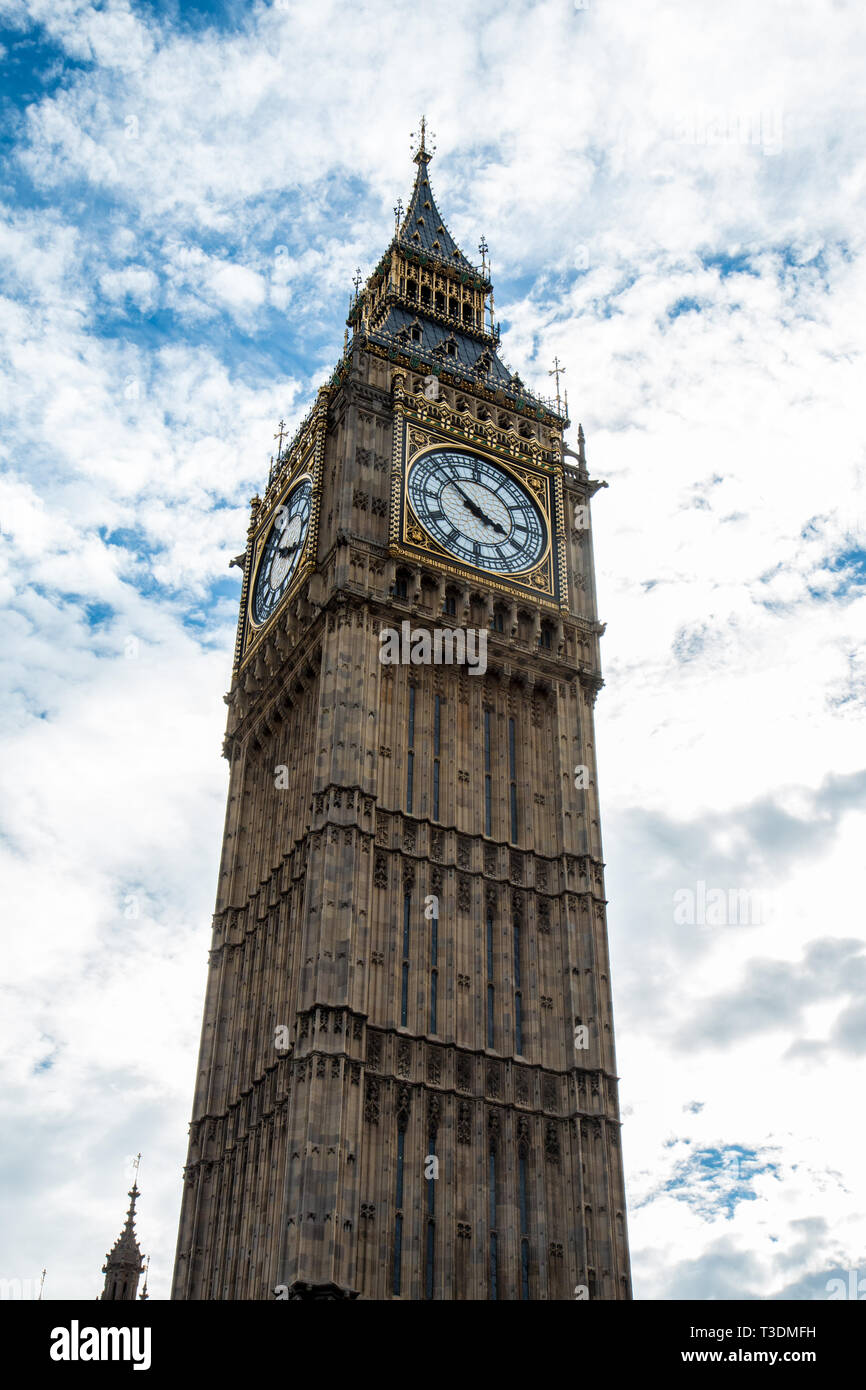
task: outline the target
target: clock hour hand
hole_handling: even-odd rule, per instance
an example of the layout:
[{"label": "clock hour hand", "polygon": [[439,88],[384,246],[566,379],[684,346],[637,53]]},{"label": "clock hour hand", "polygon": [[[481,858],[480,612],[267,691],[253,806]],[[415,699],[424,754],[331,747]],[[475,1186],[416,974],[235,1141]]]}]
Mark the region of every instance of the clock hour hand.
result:
[{"label": "clock hour hand", "polygon": [[457,491],[463,499],[464,504],[476,518],[483,519],[484,514],[475,502],[455,483],[454,485]]},{"label": "clock hour hand", "polygon": [[498,532],[503,535],[507,534],[505,530],[500,523],[493,521],[472,499],[467,496],[455,481],[454,486],[463,499],[464,504],[475,517]]}]

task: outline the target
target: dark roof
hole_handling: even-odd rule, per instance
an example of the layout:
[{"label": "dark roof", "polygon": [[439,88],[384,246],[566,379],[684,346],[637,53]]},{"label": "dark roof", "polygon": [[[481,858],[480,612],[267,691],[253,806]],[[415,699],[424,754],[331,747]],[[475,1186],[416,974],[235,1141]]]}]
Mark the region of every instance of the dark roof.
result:
[{"label": "dark roof", "polygon": [[[448,325],[441,324],[425,316],[422,307],[415,313],[399,305],[392,305],[373,336],[381,335],[393,338],[405,331],[405,347],[411,352],[413,347],[411,329],[414,323],[421,329],[421,338],[415,345],[416,350],[421,349],[424,355],[431,354],[434,361],[439,361],[444,365],[456,360],[463,367],[474,371],[479,359],[485,354],[490,367],[478,379],[496,387],[510,384],[511,375],[492,347]],[[452,354],[446,350],[450,340],[456,351]]]},{"label": "dark roof", "polygon": [[429,181],[428,168],[428,158],[422,156],[419,161],[418,172],[409,206],[397,235],[397,241],[403,248],[428,253],[450,262],[464,271],[473,271],[473,267],[460,250],[447,228],[436,204]]}]

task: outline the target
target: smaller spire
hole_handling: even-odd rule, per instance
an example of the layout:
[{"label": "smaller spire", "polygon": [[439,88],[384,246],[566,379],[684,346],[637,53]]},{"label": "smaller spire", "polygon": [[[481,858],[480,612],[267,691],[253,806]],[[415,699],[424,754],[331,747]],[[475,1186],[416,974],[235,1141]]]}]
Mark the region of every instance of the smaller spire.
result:
[{"label": "smaller spire", "polygon": [[106,1276],[104,1289],[101,1297],[102,1301],[134,1300],[140,1275],[144,1266],[134,1227],[136,1202],[139,1195],[137,1176],[141,1158],[140,1152],[134,1163],[135,1176],[132,1189],[128,1192],[130,1203],[124,1227],[113,1248],[106,1258],[102,1271]]}]

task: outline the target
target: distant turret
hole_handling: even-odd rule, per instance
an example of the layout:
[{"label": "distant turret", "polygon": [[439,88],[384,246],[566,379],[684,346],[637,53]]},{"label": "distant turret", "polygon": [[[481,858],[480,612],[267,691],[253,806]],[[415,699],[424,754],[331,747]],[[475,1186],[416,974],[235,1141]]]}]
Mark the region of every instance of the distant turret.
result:
[{"label": "distant turret", "polygon": [[[139,1193],[136,1179],[128,1195],[131,1199],[124,1228],[107,1258],[102,1270],[106,1277],[101,1301],[135,1301],[140,1276],[144,1269],[144,1263],[134,1228],[135,1206]],[[140,1156],[136,1161],[136,1174],[138,1167]]]}]

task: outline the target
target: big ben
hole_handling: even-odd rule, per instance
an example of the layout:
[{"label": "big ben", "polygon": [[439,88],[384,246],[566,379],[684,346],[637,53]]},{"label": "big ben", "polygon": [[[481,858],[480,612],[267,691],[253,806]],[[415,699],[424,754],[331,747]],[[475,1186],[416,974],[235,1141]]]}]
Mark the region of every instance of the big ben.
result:
[{"label": "big ben", "polygon": [[367,282],[355,285],[342,357],[291,441],[281,441],[263,496],[251,502],[225,744],[230,781],[173,1287],[174,1299],[614,1300],[631,1298],[594,737],[594,705],[601,681],[589,503],[600,484],[588,474],[582,429],[569,449],[567,406],[536,394],[501,361],[486,243],[476,265],[458,248],[437,207],[429,179],[431,155],[422,121],[409,208],[396,208],[393,238]]}]

